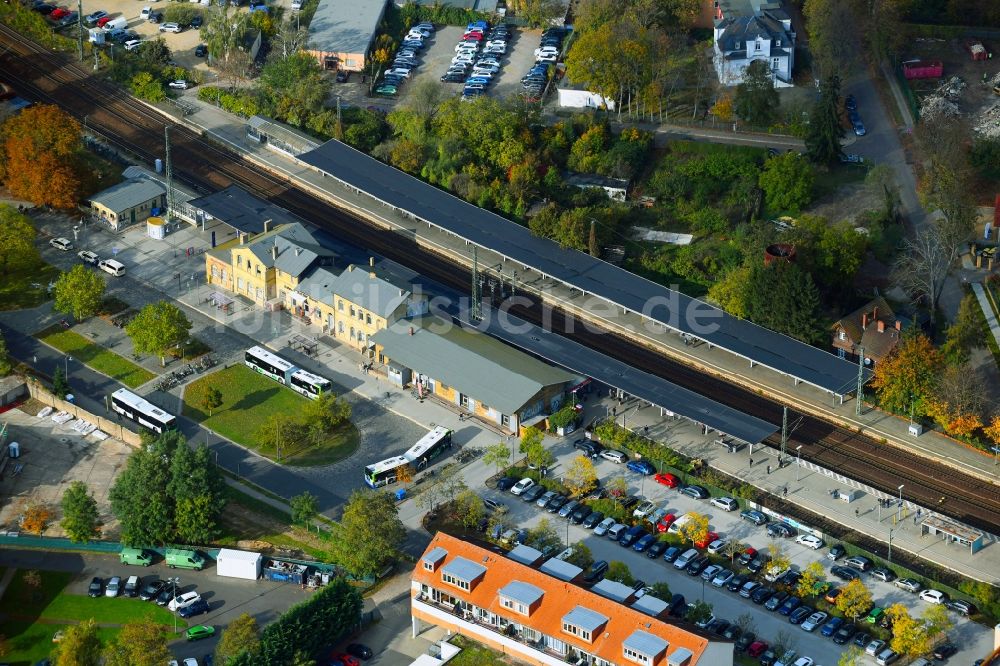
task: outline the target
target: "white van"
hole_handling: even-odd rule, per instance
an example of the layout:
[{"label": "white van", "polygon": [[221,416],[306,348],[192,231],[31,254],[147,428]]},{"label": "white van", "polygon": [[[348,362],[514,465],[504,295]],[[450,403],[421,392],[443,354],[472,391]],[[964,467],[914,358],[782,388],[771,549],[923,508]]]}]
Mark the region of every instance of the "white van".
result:
[{"label": "white van", "polygon": [[128,22],[126,18],[121,16],[113,19],[105,24],[103,28],[106,33],[111,33],[116,30],[123,30],[128,27]]},{"label": "white van", "polygon": [[106,259],[99,262],[98,267],[102,270],[114,276],[119,277],[125,274],[125,266],[121,263],[113,259]]},{"label": "white van", "polygon": [[670,525],[668,529],[668,533],[675,534],[679,533],[682,526],[683,526],[691,520],[691,515],[688,513],[683,515]]}]

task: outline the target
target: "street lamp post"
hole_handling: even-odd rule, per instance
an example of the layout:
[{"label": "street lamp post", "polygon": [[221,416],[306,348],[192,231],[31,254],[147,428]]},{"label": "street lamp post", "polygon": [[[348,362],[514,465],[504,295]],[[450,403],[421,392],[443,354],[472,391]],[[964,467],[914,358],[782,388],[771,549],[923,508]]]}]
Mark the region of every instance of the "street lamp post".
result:
[{"label": "street lamp post", "polygon": [[[173,591],[173,599],[176,600],[177,594],[177,587],[179,583],[179,577],[170,577],[166,580],[172,585]],[[174,633],[177,634],[177,613],[175,608],[174,617]]]},{"label": "street lamp post", "polygon": [[796,446],[797,454],[797,483],[801,478],[801,451],[802,445]]},{"label": "street lamp post", "polygon": [[892,544],[892,540],[893,528],[890,528],[888,537],[888,555],[887,559],[891,564]]},{"label": "street lamp post", "polygon": [[901,520],[902,498],[902,490],[905,484],[901,484],[898,488],[899,492],[899,502],[897,512],[897,521]]},{"label": "street lamp post", "polygon": [[990,450],[995,453],[995,460],[994,465],[997,466],[1000,461],[1000,446],[992,446]]},{"label": "street lamp post", "polygon": [[68,362],[74,359],[69,355],[64,356],[64,368],[67,379],[68,379]]}]

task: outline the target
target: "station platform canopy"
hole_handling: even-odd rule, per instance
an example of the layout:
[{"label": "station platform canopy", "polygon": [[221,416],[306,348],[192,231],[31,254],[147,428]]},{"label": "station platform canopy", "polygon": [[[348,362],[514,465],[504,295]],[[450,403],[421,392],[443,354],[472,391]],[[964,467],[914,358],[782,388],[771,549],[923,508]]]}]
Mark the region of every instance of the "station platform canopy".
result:
[{"label": "station platform canopy", "polygon": [[325,174],[380,201],[478,246],[487,249],[556,281],[596,296],[694,339],[700,340],[775,371],[841,396],[854,391],[857,385],[858,370],[856,365],[831,353],[730,315],[708,304],[645,279],[616,266],[535,235],[527,228],[469,203],[377,160],[338,141],[332,139],[313,150],[299,155],[298,159]]}]

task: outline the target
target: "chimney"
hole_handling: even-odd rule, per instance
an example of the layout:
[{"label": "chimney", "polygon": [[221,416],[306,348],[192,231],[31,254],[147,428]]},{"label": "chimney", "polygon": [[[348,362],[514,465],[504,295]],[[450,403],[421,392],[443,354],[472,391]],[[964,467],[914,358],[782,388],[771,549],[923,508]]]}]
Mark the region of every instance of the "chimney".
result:
[{"label": "chimney", "polygon": [[296,257],[299,256],[303,248],[297,247],[295,249],[295,255]]},{"label": "chimney", "polygon": [[278,252],[279,252],[277,244],[275,243],[271,248],[271,252],[272,260],[276,260],[278,256]]},{"label": "chimney", "polygon": [[878,310],[877,306],[873,308],[872,320],[874,321],[878,319]]},{"label": "chimney", "polygon": [[862,328],[864,331],[867,327],[868,321],[868,317],[867,313],[863,313],[862,318]]},{"label": "chimney", "polygon": [[347,269],[348,272],[352,272],[354,269],[354,265],[352,264],[348,266]]},{"label": "chimney", "polygon": [[901,331],[901,320],[896,320],[895,325],[895,327],[897,331]]},{"label": "chimney", "polygon": [[244,232],[240,232],[239,235],[239,244],[241,245],[245,245],[247,240],[247,234]]},{"label": "chimney", "polygon": [[411,325],[411,327],[409,327],[409,335],[412,336],[414,335],[414,329]]},{"label": "chimney", "polygon": [[399,291],[399,296],[402,297],[404,296],[404,291],[401,287],[398,291]]},{"label": "chimney", "polygon": [[272,225],[272,219],[268,219],[264,221],[263,226],[264,233],[267,233],[271,231]]},{"label": "chimney", "polygon": [[370,279],[376,279],[376,274],[374,264],[374,257],[370,257],[369,262],[369,269],[370,267],[369,273]]},{"label": "chimney", "polygon": [[369,259],[369,264],[370,268],[374,268],[375,261],[373,256],[372,255]]},{"label": "chimney", "polygon": [[878,329],[877,329],[879,333],[884,333],[885,331],[885,323],[881,320],[880,319],[877,323]]}]

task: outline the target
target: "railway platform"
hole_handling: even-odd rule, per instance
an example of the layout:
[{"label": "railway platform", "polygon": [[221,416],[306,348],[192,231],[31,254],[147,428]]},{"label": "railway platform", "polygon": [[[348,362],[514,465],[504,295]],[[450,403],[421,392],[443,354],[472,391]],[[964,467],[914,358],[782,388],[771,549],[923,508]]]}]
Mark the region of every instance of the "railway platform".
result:
[{"label": "railway platform", "polygon": [[[927,430],[917,438],[909,434],[909,423],[905,420],[865,406],[861,414],[856,414],[856,403],[852,396],[842,402],[840,397],[741,359],[717,348],[712,348],[651,327],[639,314],[617,312],[610,316],[607,304],[504,261],[501,256],[480,250],[478,260],[481,274],[504,283],[515,292],[528,289],[543,294],[548,301],[574,313],[593,310],[592,318],[601,325],[611,327],[703,371],[742,385],[789,408],[789,421],[794,422],[796,412],[808,413],[833,421],[893,446],[904,448],[995,484],[1000,484],[1000,465],[995,457],[973,449],[937,432]],[[467,263],[471,263],[471,250],[464,240],[419,223],[390,208],[377,205],[366,195],[341,186],[290,156],[273,151],[246,137],[245,121],[197,99],[193,92],[184,96],[195,111],[176,121],[190,125],[268,169],[300,184],[319,196],[418,239],[423,244]]]}]

